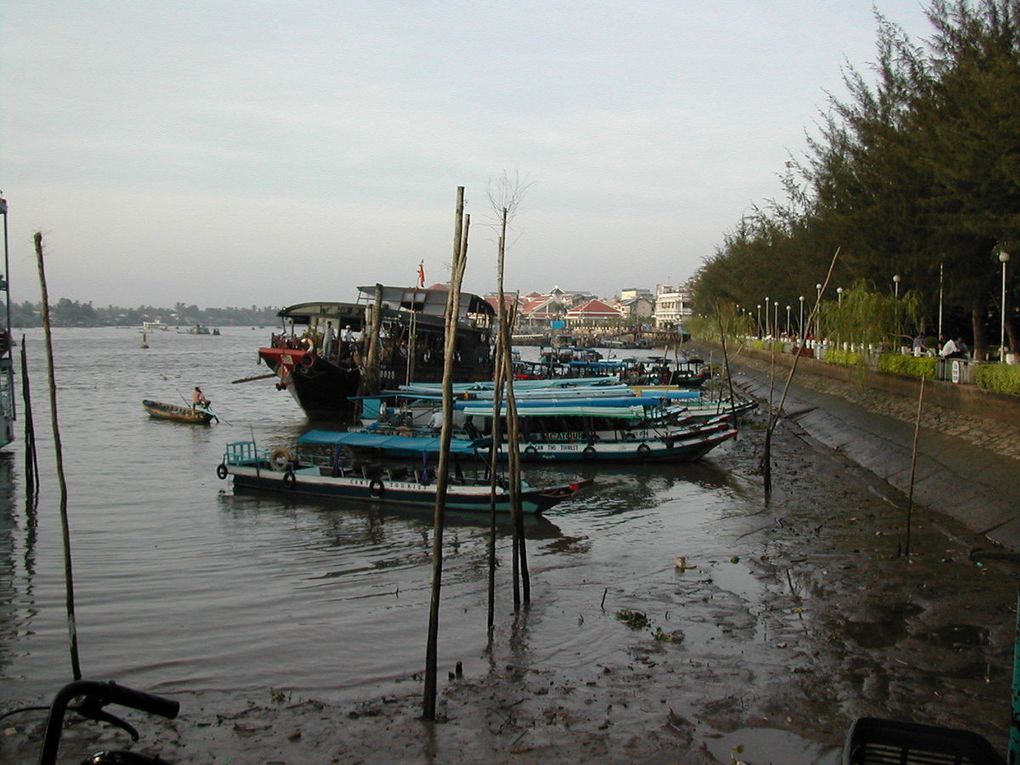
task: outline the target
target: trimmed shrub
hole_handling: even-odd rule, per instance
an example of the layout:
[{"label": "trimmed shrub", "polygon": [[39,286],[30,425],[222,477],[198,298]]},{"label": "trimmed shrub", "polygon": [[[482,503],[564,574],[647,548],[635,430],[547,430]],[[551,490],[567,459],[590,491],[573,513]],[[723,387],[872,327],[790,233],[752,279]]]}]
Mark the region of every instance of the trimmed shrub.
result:
[{"label": "trimmed shrub", "polygon": [[997,364],[982,364],[975,367],[975,382],[981,389],[993,392],[1012,395],[1020,395],[1020,366],[995,363]]},{"label": "trimmed shrub", "polygon": [[900,354],[883,354],[879,359],[878,367],[880,371],[904,376],[934,378],[936,373],[936,365],[937,359],[933,357],[921,357],[907,356]]},{"label": "trimmed shrub", "polygon": [[848,367],[864,365],[864,358],[862,353],[854,351],[849,351],[838,349],[827,349],[823,360],[827,363],[836,366]]}]

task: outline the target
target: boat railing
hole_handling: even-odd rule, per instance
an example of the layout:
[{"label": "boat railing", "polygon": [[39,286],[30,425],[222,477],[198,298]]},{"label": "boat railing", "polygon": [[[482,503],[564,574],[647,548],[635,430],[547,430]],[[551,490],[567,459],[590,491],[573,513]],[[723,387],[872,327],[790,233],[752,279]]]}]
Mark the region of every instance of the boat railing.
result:
[{"label": "boat railing", "polygon": [[268,461],[268,451],[264,449],[258,449],[254,441],[241,441],[231,442],[226,445],[225,452],[225,463],[231,465],[241,465],[264,461]]}]

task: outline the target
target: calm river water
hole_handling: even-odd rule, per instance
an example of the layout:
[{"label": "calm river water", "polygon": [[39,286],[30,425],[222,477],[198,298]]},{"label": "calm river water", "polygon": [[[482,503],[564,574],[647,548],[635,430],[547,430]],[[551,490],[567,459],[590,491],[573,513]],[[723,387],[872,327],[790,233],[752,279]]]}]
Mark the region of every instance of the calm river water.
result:
[{"label": "calm river water", "polygon": [[[235,495],[214,473],[227,441],[256,438],[261,446],[285,445],[309,426],[298,406],[268,380],[232,385],[230,381],[266,372],[255,353],[271,329],[226,328],[219,337],[153,332],[144,351],[138,329],[57,329],[54,334],[59,421],[67,481],[81,662],[85,675],[164,692],[242,692],[278,687],[342,699],[408,676],[422,668],[431,571],[431,515],[358,504],[347,506]],[[555,589],[556,608],[535,608],[528,623],[532,659],[552,668],[608,660],[617,643],[592,634],[590,625],[578,639],[578,615],[598,608],[605,589],[639,591],[671,582],[674,556],[694,549],[704,559],[718,552],[713,531],[722,516],[757,510],[757,493],[730,476],[725,464],[732,441],[698,464],[598,471],[598,486],[527,526],[535,601]],[[26,509],[23,438],[0,452],[0,701],[45,697],[70,677],[57,483],[42,329],[25,333],[42,485],[37,512]],[[440,662],[463,660],[467,671],[485,662],[485,520],[456,515],[449,519],[441,628]],[[207,428],[151,420],[141,408],[143,398],[179,403],[197,383],[212,400],[223,421]],[[736,566],[717,573],[716,584],[752,596],[757,581]],[[533,469],[529,479],[555,481],[584,473],[585,467]],[[507,619],[511,606],[507,565],[500,572],[500,619]],[[504,531],[499,543],[501,558],[508,561],[509,538]],[[19,401],[19,433],[24,427],[24,405]],[[605,619],[603,630],[618,630],[620,625]]]}]

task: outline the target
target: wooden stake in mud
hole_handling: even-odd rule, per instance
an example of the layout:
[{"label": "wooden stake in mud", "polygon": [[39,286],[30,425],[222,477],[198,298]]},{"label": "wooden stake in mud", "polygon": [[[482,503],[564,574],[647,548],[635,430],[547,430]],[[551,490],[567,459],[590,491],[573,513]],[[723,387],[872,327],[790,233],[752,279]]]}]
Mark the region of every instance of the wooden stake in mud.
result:
[{"label": "wooden stake in mud", "polygon": [[[489,459],[490,483],[490,524],[487,551],[488,563],[488,592],[487,629],[489,640],[493,638],[494,618],[496,551],[496,490],[499,462],[499,448],[502,438],[502,419],[501,414],[504,377],[509,373],[504,366],[502,352],[502,332],[498,331],[496,338],[493,413]],[[505,309],[501,299],[497,318],[501,327],[505,319]]]},{"label": "wooden stake in mud", "polygon": [[[523,588],[523,604],[530,604],[530,583],[524,534],[523,511],[521,501],[522,487],[520,441],[520,431],[517,405],[511,373],[507,377],[506,398],[507,402],[508,444],[511,516],[514,531],[513,536],[513,554],[514,604],[515,612],[519,610],[522,598],[518,588]],[[516,313],[516,305],[510,312],[505,332],[504,357],[504,366],[508,369],[512,369],[512,350],[509,340]]]},{"label": "wooden stake in mud", "polygon": [[445,518],[445,504],[448,482],[450,445],[452,440],[453,378],[461,287],[466,263],[470,216],[464,214],[464,187],[457,188],[456,222],[454,240],[454,254],[445,320],[445,331],[443,389],[443,422],[440,437],[440,454],[436,484],[436,500],[434,514],[433,573],[427,643],[423,713],[424,720],[435,720],[437,685],[437,646],[443,558],[442,549]]},{"label": "wooden stake in mud", "polygon": [[766,503],[770,500],[772,487],[771,480],[771,437],[774,429],[770,424],[778,419],[778,408],[774,409],[775,404],[774,400],[775,380],[776,350],[775,338],[770,342],[771,348],[769,383],[769,420],[770,426],[766,430],[764,444],[764,453],[766,457],[763,461],[763,484]]},{"label": "wooden stake in mud", "polygon": [[925,376],[922,376],[920,386],[917,412],[913,442],[907,507],[906,524],[905,554],[908,558],[911,553],[912,500],[914,488],[917,453],[923,401]]},{"label": "wooden stake in mud", "polygon": [[[523,513],[521,502],[522,489],[519,421],[517,417],[517,406],[513,383],[512,328],[516,319],[517,298],[508,311],[505,304],[504,281],[506,243],[509,223],[514,217],[529,184],[522,184],[518,176],[511,177],[505,173],[494,188],[489,191],[489,201],[499,220],[498,254],[499,336],[497,344],[497,368],[503,370],[501,391],[505,389],[509,494],[512,529],[512,570],[514,609],[518,613],[522,599],[523,585],[523,603],[530,604],[530,579],[528,570]],[[494,422],[499,422],[502,407],[494,402]],[[494,527],[491,542],[492,559],[489,564],[494,567]],[[494,435],[492,454],[500,442]],[[490,595],[490,610],[494,593],[494,583]]]},{"label": "wooden stake in mud", "polygon": [[61,440],[58,421],[57,390],[55,379],[48,297],[43,256],[42,232],[36,232],[34,237],[41,291],[41,306],[47,355],[49,391],[57,473],[60,490],[60,510],[65,571],[66,604],[70,647],[70,655],[73,677],[76,681],[81,679],[75,616],[73,574],[69,525],[67,511],[67,487],[63,468]]},{"label": "wooden stake in mud", "polygon": [[27,353],[24,334],[21,340],[20,358],[22,379],[22,392],[24,404],[25,430],[25,457],[26,491],[29,500],[37,495],[40,487],[37,452],[35,438],[34,423],[31,405],[30,388],[27,359]]},{"label": "wooden stake in mud", "polygon": [[[765,502],[769,502],[771,489],[770,474],[771,452],[771,435],[777,424],[785,403],[791,383],[796,372],[801,353],[798,350],[790,369],[783,391],[779,405],[775,410],[771,412],[772,394],[770,388],[770,415],[766,433],[765,446],[759,467],[764,473],[768,472],[769,476],[765,494]],[[821,296],[829,283],[840,252],[840,247],[837,247],[832,259],[824,282],[816,298],[816,302],[808,317],[808,327],[816,316],[819,310]]]}]

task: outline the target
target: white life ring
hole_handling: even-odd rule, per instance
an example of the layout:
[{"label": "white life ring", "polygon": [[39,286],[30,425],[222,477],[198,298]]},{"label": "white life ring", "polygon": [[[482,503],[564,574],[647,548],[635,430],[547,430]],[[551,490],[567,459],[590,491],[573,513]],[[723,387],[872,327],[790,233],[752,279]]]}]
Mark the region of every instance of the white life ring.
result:
[{"label": "white life ring", "polygon": [[272,451],[269,456],[269,461],[272,468],[278,471],[286,471],[294,460],[294,457],[290,450],[284,447],[280,447]]}]

